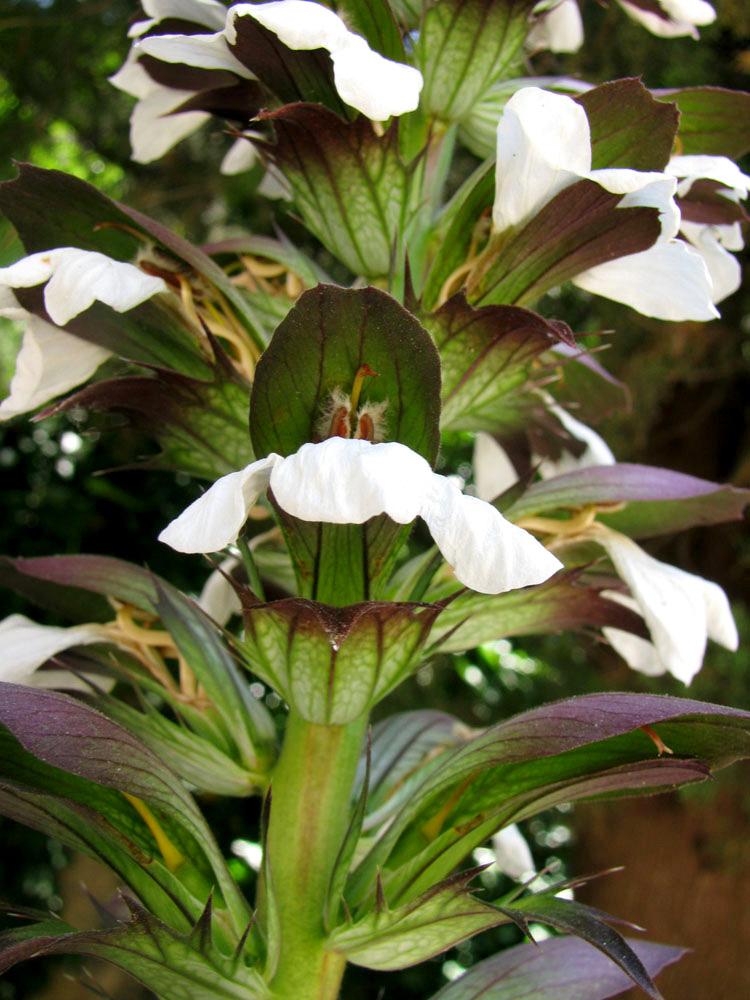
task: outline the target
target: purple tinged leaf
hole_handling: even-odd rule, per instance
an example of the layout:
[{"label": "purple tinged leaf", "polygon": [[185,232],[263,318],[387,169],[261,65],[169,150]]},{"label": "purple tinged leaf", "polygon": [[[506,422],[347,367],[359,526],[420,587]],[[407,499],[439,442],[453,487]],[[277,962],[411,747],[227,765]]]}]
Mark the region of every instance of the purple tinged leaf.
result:
[{"label": "purple tinged leaf", "polygon": [[[545,940],[536,945],[531,943],[518,945],[479,963],[434,995],[430,1000],[519,1000],[528,996],[538,1000],[607,1000],[632,987],[632,981],[607,956],[579,938],[562,936]],[[626,941],[652,978],[665,967],[679,960],[686,952],[681,948],[630,939]]]},{"label": "purple tinged leaf", "polygon": [[101,380],[86,387],[47,409],[41,416],[64,412],[76,407],[123,415],[136,430],[157,440],[162,447],[162,452],[137,463],[138,468],[167,468],[212,481],[248,464],[253,457],[247,426],[247,413],[249,406],[249,385],[243,384],[234,371],[228,372],[214,365],[211,379],[197,379],[163,368],[154,369],[152,375]]},{"label": "purple tinged leaf", "polygon": [[0,686],[0,720],[28,752],[46,763],[99,784],[136,796],[157,807],[193,836],[205,853],[228,904],[236,927],[245,923],[249,916],[246,905],[228,871],[221,854],[200,812],[180,781],[148,747],[126,730],[87,705],[59,693],[2,682]]},{"label": "purple tinged leaf", "polygon": [[606,504],[625,502],[629,505],[621,512],[600,515],[603,523],[626,534],[641,537],[680,530],[695,525],[705,525],[740,519],[746,506],[750,503],[750,490],[718,484],[681,473],[649,466],[622,463],[610,466],[598,466],[579,470],[533,484],[506,514],[516,520],[531,514],[563,508],[572,508],[591,503]]},{"label": "purple tinged leaf", "polygon": [[530,397],[532,366],[538,356],[561,342],[573,346],[573,334],[563,322],[546,320],[529,310],[511,306],[492,306],[476,309],[470,306],[462,294],[448,300],[437,312],[423,317],[424,324],[435,340],[441,358],[442,374],[442,398],[441,427],[445,430],[486,430],[496,433],[507,432],[522,424],[525,410],[538,401],[536,395]]},{"label": "purple tinged leaf", "polygon": [[529,921],[537,921],[571,933],[586,940],[618,965],[626,975],[654,1000],[663,1000],[661,993],[657,990],[641,961],[622,936],[605,922],[612,918],[579,902],[557,898],[548,892],[530,895],[499,908],[527,933]]},{"label": "purple tinged leaf", "polygon": [[501,304],[522,304],[538,297],[544,292],[597,265],[649,249],[656,243],[661,231],[658,211],[653,208],[638,207],[618,208],[622,195],[610,193],[592,180],[582,178],[557,195],[526,224],[510,235],[503,233],[495,238],[496,252],[470,289],[468,297],[476,305]]},{"label": "purple tinged leaf", "polygon": [[609,82],[589,90],[574,99],[586,110],[591,130],[592,168],[621,167],[644,171],[662,171],[670,158],[678,125],[679,114],[675,106],[655,99],[638,78],[627,78]]}]

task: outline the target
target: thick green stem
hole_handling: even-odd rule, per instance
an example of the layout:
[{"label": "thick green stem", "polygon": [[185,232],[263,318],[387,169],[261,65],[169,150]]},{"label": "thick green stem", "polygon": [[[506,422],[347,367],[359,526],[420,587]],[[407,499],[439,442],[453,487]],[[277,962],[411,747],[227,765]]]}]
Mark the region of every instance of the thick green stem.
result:
[{"label": "thick green stem", "polygon": [[324,915],[332,871],[349,822],[351,795],[367,724],[366,716],[346,726],[323,726],[307,722],[293,712],[289,717],[282,753],[272,777],[271,803],[266,845],[270,870],[270,884],[265,885],[262,906],[268,924],[272,907],[277,913],[280,941],[279,960],[270,985],[278,1000],[336,1000],[346,961],[342,957],[324,949],[325,938]]}]

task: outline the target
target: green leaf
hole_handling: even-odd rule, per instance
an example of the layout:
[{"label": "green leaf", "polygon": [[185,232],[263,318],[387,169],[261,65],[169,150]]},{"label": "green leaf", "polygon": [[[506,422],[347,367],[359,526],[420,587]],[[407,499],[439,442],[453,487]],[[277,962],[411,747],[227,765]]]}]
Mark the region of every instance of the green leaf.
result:
[{"label": "green leaf", "polygon": [[204,1000],[209,996],[218,1000],[264,1000],[271,995],[258,972],[247,966],[241,958],[223,956],[213,945],[210,938],[211,903],[188,934],[180,934],[144,909],[132,898],[126,895],[125,900],[132,914],[129,922],[110,929],[76,932],[60,921],[51,921],[0,935],[0,970],[4,971],[23,959],[52,954],[79,954],[103,959],[125,970],[144,986],[158,994],[160,1000]]},{"label": "green leaf", "polygon": [[467,891],[467,884],[477,873],[477,869],[455,875],[405,905],[391,909],[380,894],[374,906],[365,916],[349,925],[343,924],[329,935],[327,947],[343,956],[354,964],[383,971],[401,969],[420,963],[474,935],[508,920],[508,916],[496,908],[479,900]]},{"label": "green leaf", "polygon": [[126,730],[90,707],[56,692],[3,683],[0,701],[0,722],[8,728],[27,751],[47,764],[146,801],[196,840],[211,867],[231,913],[236,932],[243,928],[249,918],[246,904],[230,875],[220,851],[202,815],[180,781],[150,749]]},{"label": "green leaf", "polygon": [[362,35],[373,49],[390,60],[406,63],[404,45],[394,12],[387,0],[343,0],[337,4],[337,11],[343,16],[350,29]]},{"label": "green leaf", "polygon": [[495,186],[494,162],[481,164],[462,185],[444,209],[435,225],[431,238],[434,256],[427,277],[423,293],[423,305],[426,310],[432,310],[445,301],[450,293],[460,283],[451,279],[457,272],[462,275],[462,265],[471,255],[471,246],[481,228],[482,215],[493,205]]},{"label": "green leaf", "polygon": [[139,468],[166,468],[211,481],[245,466],[253,459],[248,429],[249,387],[231,368],[223,370],[214,364],[211,379],[199,380],[165,369],[157,369],[149,376],[136,376],[95,382],[45,410],[44,416],[80,407],[90,410],[121,414],[140,432],[157,440],[162,447],[159,453],[138,463]]},{"label": "green leaf", "polygon": [[[632,982],[610,959],[583,940],[572,937],[559,936],[538,942],[518,945],[476,964],[433,996],[430,1000],[517,1000],[521,997],[531,997],[535,1000],[606,1000],[631,988]],[[650,975],[655,976],[666,966],[680,959],[685,953],[684,949],[626,938],[627,945],[638,957]]]},{"label": "green leaf", "polygon": [[439,606],[372,602],[337,608],[298,598],[244,607],[245,635],[238,643],[238,648],[251,670],[277,690],[296,712],[308,721],[323,725],[343,725],[357,719],[407,677],[419,660],[419,652],[440,609]]},{"label": "green leaf", "polygon": [[562,340],[572,344],[572,335],[565,324],[547,320],[528,310],[510,306],[491,306],[473,309],[461,294],[450,299],[437,312],[422,318],[434,339],[442,362],[442,398],[441,426],[443,430],[485,430],[495,433],[504,433],[524,426],[530,405],[539,401],[536,392],[530,395],[533,363],[543,352]]},{"label": "green leaf", "polygon": [[[362,403],[386,404],[384,439],[400,441],[433,463],[439,446],[440,360],[431,338],[415,318],[386,293],[373,288],[350,290],[322,285],[303,294],[278,329],[257,367],[250,408],[251,435],[256,455],[262,457],[273,451],[284,456],[294,453],[305,443],[327,435],[327,429],[319,427],[322,417],[330,407],[332,394],[336,389],[349,398],[358,370],[367,364],[379,377],[365,377],[360,398]],[[376,594],[378,578],[384,578],[408,529],[394,524],[385,516],[374,518],[362,526],[334,525],[300,521],[278,510],[296,566],[301,594],[344,607]]]},{"label": "green leaf", "polygon": [[638,78],[627,78],[606,83],[577,96],[575,100],[584,107],[591,127],[592,168],[621,167],[644,171],[663,171],[671,155],[678,127],[679,113],[676,106],[655,99]]},{"label": "green leaf", "polygon": [[503,637],[535,634],[556,633],[564,629],[581,630],[586,627],[612,626],[647,637],[641,617],[620,604],[602,597],[596,589],[578,583],[576,570],[557,574],[543,584],[498,595],[471,593],[461,594],[445,608],[432,629],[427,652],[460,652]]},{"label": "green leaf", "polygon": [[[17,821],[58,839],[74,850],[79,850],[107,866],[149,906],[176,926],[187,929],[191,920],[197,917],[206,899],[197,900],[165,865],[156,842],[140,816],[120,793],[46,764],[24,751],[6,730],[0,732],[3,780],[0,784],[0,813]],[[169,839],[191,863],[204,864],[191,838],[185,838],[180,829],[164,819],[161,825]]]},{"label": "green leaf", "polygon": [[534,4],[533,0],[443,0],[426,10],[415,49],[415,58],[425,80],[420,102],[425,110],[446,121],[457,121],[469,114],[478,100],[497,81],[514,75],[520,60],[520,49],[528,31],[527,17]]},{"label": "green leaf", "polygon": [[611,413],[630,410],[631,398],[628,386],[614,377],[599,363],[595,352],[586,352],[580,348],[572,349],[561,343],[542,361],[557,370],[558,379],[546,388],[560,404],[574,404],[576,416],[586,423],[594,423]]},{"label": "green leaf", "polygon": [[686,155],[698,154],[723,155],[736,160],[750,149],[750,93],[706,86],[676,90],[665,90],[656,92],[659,99],[676,103],[680,113],[678,140],[679,152]]},{"label": "green leaf", "polygon": [[309,104],[293,104],[259,116],[273,124],[277,142],[261,144],[261,148],[282,173],[292,189],[295,205],[311,232],[354,273],[370,278],[381,277],[390,273],[392,255],[398,241],[405,239],[410,218],[411,174],[400,158],[398,146],[398,120],[394,121],[383,137],[378,135],[369,119],[359,115],[353,122],[346,122],[327,109]]},{"label": "green leaf", "polygon": [[102,712],[137,736],[188,784],[203,794],[243,797],[263,792],[267,784],[267,775],[259,769],[254,772],[242,766],[203,736],[171,721],[157,711],[147,699],[142,701],[142,712],[115,698],[99,699],[97,706]]},{"label": "green leaf", "polygon": [[[346,898],[352,908],[362,906],[374,890],[377,870],[381,871],[386,891],[394,902],[406,902],[446,875],[472,850],[502,826],[562,802],[624,794],[643,794],[706,778],[709,768],[718,768],[750,753],[750,713],[689,700],[643,695],[605,694],[584,696],[540,707],[500,724],[422,766],[422,780],[350,879]],[[675,756],[657,758],[652,740],[640,729],[652,725]]]},{"label": "green leaf", "polygon": [[584,179],[571,185],[557,195],[523,227],[495,235],[484,252],[481,271],[472,277],[468,297],[475,305],[498,304],[522,304],[536,298],[546,291],[599,264],[648,249],[657,241],[661,230],[657,210],[652,208],[617,208],[622,196],[608,192],[592,180]]},{"label": "green leaf", "polygon": [[217,628],[203,611],[176,590],[163,582],[156,582],[158,597],[156,609],[164,626],[224,722],[230,738],[237,747],[241,764],[251,772],[264,771],[271,767],[276,740],[276,729],[272,718],[263,704],[251,694],[232,657],[222,643]]}]

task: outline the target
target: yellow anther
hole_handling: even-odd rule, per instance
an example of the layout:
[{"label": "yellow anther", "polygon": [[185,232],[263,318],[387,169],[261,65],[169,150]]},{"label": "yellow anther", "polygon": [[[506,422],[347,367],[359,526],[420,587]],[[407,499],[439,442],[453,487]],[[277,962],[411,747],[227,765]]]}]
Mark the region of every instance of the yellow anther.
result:
[{"label": "yellow anther", "polygon": [[174,872],[185,862],[185,858],[176,846],[171,842],[148,806],[139,798],[123,792],[124,796],[141,817],[153,836],[161,853],[165,863],[170,872]]}]

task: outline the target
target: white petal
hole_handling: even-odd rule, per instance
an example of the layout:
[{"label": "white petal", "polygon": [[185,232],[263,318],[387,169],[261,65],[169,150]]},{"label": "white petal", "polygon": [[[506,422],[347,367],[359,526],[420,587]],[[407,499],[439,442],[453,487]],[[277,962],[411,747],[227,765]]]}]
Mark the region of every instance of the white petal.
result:
[{"label": "white petal", "polygon": [[[667,672],[666,666],[660,661],[654,644],[650,641],[627,631],[608,626],[602,628],[602,633],[612,647],[626,662],[633,669],[648,676],[661,676]],[[640,614],[640,607],[635,599],[618,591],[603,590],[601,595]]]},{"label": "white petal", "polygon": [[274,465],[285,461],[273,452],[265,458],[252,463],[243,469],[220,478],[199,498],[165,528],[158,536],[159,540],[178,551],[186,553],[206,553],[218,551],[235,542],[251,508],[267,485]]},{"label": "white petal", "polygon": [[607,168],[590,172],[589,177],[611,192],[624,195],[616,207],[620,208],[637,207],[658,208],[661,227],[660,239],[665,240],[674,238],[679,230],[680,212],[674,198],[676,190],[676,181],[672,176],[656,172],[642,172],[628,169],[614,168]]},{"label": "white petal", "polygon": [[420,72],[413,67],[387,59],[370,49],[365,40],[353,34],[345,45],[332,51],[335,84],[340,97],[348,104],[375,121],[384,121],[391,117],[417,109],[423,80]]},{"label": "white petal", "polygon": [[696,155],[672,156],[664,171],[684,180],[679,189],[679,194],[683,195],[688,192],[694,180],[707,179],[713,180],[730,190],[739,198],[747,197],[750,186],[750,177],[742,172],[735,162],[724,156]]},{"label": "white petal", "polygon": [[527,46],[532,49],[545,49],[558,53],[577,52],[581,47],[584,39],[583,24],[577,0],[562,0],[562,2],[551,8],[533,26],[527,37]]},{"label": "white petal", "polygon": [[134,57],[132,48],[125,62],[117,72],[108,78],[111,84],[123,92],[140,99],[144,98],[157,90],[165,89],[155,82],[142,65]]},{"label": "white petal", "polygon": [[742,272],[740,263],[725,247],[720,240],[720,234],[716,231],[721,228],[732,230],[734,227],[714,227],[699,223],[690,223],[682,221],[681,226],[682,234],[700,255],[705,263],[712,281],[712,302],[717,303],[734,293],[740,286],[742,281]]},{"label": "white petal", "polygon": [[359,524],[384,512],[398,523],[407,524],[417,517],[434,475],[427,461],[407,447],[395,442],[375,444],[365,441],[333,437],[319,444],[306,444],[273,469],[270,484],[277,501],[283,509],[302,520],[344,524]]},{"label": "white petal", "polygon": [[147,274],[131,264],[114,260],[101,253],[70,247],[64,247],[33,254],[6,268],[0,268],[0,283],[13,287],[29,287],[47,281],[44,295],[46,311],[56,324],[64,325],[72,318],[85,310],[96,300],[100,300],[120,312],[127,311],[159,292],[166,291],[167,287],[162,279]]},{"label": "white petal", "polygon": [[217,0],[142,0],[142,6],[145,13],[157,22],[170,18],[174,18],[204,25],[219,30],[224,27],[227,12],[225,6]]},{"label": "white petal", "polygon": [[499,869],[511,878],[517,880],[521,880],[535,872],[535,865],[528,844],[516,824],[512,824],[499,832],[492,837],[492,848],[495,855],[495,861]]},{"label": "white petal", "polygon": [[69,689],[92,689],[71,673],[60,671],[35,673],[38,667],[60,652],[75,646],[105,641],[96,626],[77,626],[66,628],[39,625],[22,615],[14,614],[0,622],[0,638],[3,650],[2,666],[0,670],[0,681],[46,687],[65,687]]},{"label": "white petal", "polygon": [[188,66],[213,70],[228,70],[244,78],[253,78],[251,71],[233,55],[228,46],[224,31],[211,34],[197,35],[187,35],[175,34],[148,36],[137,43],[132,50],[136,57],[144,53],[164,62],[183,64]]},{"label": "white petal", "polygon": [[730,648],[736,648],[736,632],[725,594],[716,584],[654,559],[629,538],[606,528],[597,533],[596,540],[605,548],[619,575],[627,584],[649,629],[660,664],[674,676],[688,684],[700,669],[708,635]]},{"label": "white petal", "polygon": [[0,403],[0,419],[4,420],[33,410],[86,381],[93,373],[111,354],[108,350],[65,332],[35,316],[29,316],[21,348],[16,360],[16,370],[10,385],[10,395]]},{"label": "white petal", "polygon": [[491,505],[475,497],[463,495],[455,484],[446,478],[433,473],[431,488],[424,502],[421,512],[439,549],[452,567],[459,582],[476,591],[493,594],[541,583],[562,568],[562,564],[529,533],[508,521]]},{"label": "white petal", "polygon": [[720,316],[712,303],[712,285],[708,270],[701,256],[679,239],[666,242],[660,242],[647,250],[598,265],[576,276],[573,280],[574,284],[590,292],[625,304],[645,315],[664,320],[709,320]]},{"label": "white petal", "polygon": [[220,167],[220,173],[224,175],[235,175],[244,172],[252,167],[257,161],[257,152],[253,144],[248,139],[241,137],[236,139],[224,157]]},{"label": "white petal", "polygon": [[423,80],[419,71],[412,67],[385,58],[371,49],[364,38],[348,30],[342,20],[328,8],[308,0],[277,0],[264,4],[241,4],[231,8],[226,35],[231,44],[236,40],[236,18],[243,16],[251,16],[270,30],[288,47],[296,50],[324,48],[330,52],[334,70],[334,80],[338,93],[345,102],[374,120],[379,121],[414,110],[418,105]]},{"label": "white petal", "polygon": [[234,557],[229,557],[221,562],[218,569],[214,570],[208,578],[199,596],[198,603],[202,610],[221,626],[225,626],[233,614],[241,613],[241,603],[234,589],[226,578],[239,564],[239,560]]},{"label": "white petal", "polygon": [[482,500],[489,501],[493,500],[518,480],[518,476],[513,465],[505,451],[491,434],[484,432],[479,432],[475,438],[473,460],[476,495]]},{"label": "white petal", "polygon": [[30,314],[21,306],[16,297],[8,286],[0,283],[0,316],[15,321],[25,321],[29,318]]},{"label": "white petal", "polygon": [[702,585],[703,598],[706,605],[708,637],[731,651],[737,651],[739,644],[738,632],[726,594],[720,586],[711,581],[696,577]]},{"label": "white petal", "polygon": [[668,19],[625,0],[617,0],[620,5],[632,19],[643,25],[649,32],[661,37],[679,37],[689,35],[698,39],[698,33],[694,25],[704,25],[712,23],[716,16],[714,8],[703,0],[661,0],[661,5]]},{"label": "white petal", "polygon": [[341,18],[323,5],[307,0],[276,0],[265,4],[239,4],[230,8],[227,27],[227,37],[231,44],[236,40],[236,28],[234,23],[238,17],[250,16],[277,35],[284,45],[297,50],[324,48],[330,51],[346,43],[349,32]]},{"label": "white petal", "polygon": [[180,141],[195,131],[211,117],[208,112],[194,111],[170,113],[195,94],[191,92],[158,86],[136,104],[130,117],[130,139],[133,161],[140,163],[149,163],[159,158]]},{"label": "white petal", "polygon": [[571,98],[527,86],[516,93],[506,105],[497,128],[496,194],[493,209],[493,227],[499,230],[518,224],[540,209],[563,189],[587,174],[591,166],[590,131],[586,112]]}]

